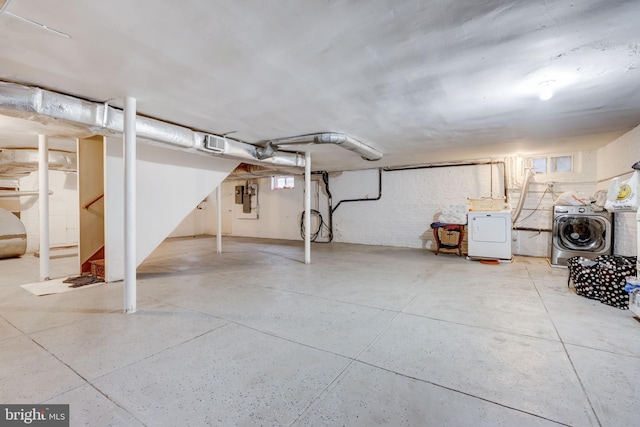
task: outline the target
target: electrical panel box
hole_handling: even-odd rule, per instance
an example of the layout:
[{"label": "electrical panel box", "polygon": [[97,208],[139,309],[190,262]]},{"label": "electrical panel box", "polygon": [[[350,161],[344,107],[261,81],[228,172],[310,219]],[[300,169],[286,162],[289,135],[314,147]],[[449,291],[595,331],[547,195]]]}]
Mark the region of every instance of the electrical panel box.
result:
[{"label": "electrical panel box", "polygon": [[241,219],[258,219],[258,213],[259,209],[258,202],[258,190],[259,192],[258,184],[253,184],[248,182],[244,185],[236,186],[236,203],[233,209],[236,218]]},{"label": "electrical panel box", "polygon": [[252,210],[251,207],[251,194],[249,193],[245,193],[243,201],[243,213],[250,214]]},{"label": "electrical panel box", "polygon": [[245,187],[240,185],[235,187],[235,204],[243,204],[244,202],[244,195]]},{"label": "electrical panel box", "polygon": [[257,184],[247,184],[244,188],[245,192],[243,197],[243,214],[250,214],[256,209],[257,205],[254,201],[257,196],[257,188],[258,190]]}]

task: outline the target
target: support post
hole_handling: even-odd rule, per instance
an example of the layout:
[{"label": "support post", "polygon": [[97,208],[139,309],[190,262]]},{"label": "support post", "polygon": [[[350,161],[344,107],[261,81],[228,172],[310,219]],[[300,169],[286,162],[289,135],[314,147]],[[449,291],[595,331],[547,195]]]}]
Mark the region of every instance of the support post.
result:
[{"label": "support post", "polygon": [[49,215],[49,176],[48,159],[49,155],[48,142],[48,136],[39,134],[38,138],[39,168],[38,167],[39,183],[38,193],[39,211],[40,241],[39,244],[39,258],[40,280],[45,281],[50,279],[50,253],[49,249],[50,245],[49,232],[50,234]]},{"label": "support post", "polygon": [[222,253],[222,210],[221,199],[222,201],[221,192],[221,188],[222,184],[219,184],[216,190],[217,217],[217,229],[216,233],[217,251],[218,254]]},{"label": "support post", "polygon": [[125,197],[124,204],[124,307],[124,313],[133,313],[137,310],[136,269],[137,265],[136,254],[136,99],[131,97],[125,97],[124,116],[124,151],[123,155],[124,167],[124,193]]},{"label": "support post", "polygon": [[304,223],[305,229],[305,264],[311,264],[311,247],[310,242],[311,214],[310,210],[311,198],[311,155],[309,151],[305,151],[305,193],[304,203],[305,219]]}]

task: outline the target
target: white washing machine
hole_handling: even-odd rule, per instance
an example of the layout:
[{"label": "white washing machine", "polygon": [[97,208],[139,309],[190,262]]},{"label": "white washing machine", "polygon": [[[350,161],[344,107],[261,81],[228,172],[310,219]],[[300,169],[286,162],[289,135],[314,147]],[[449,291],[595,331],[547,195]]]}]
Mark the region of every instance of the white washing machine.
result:
[{"label": "white washing machine", "polygon": [[491,211],[493,212],[470,211],[468,215],[468,257],[471,259],[487,259],[508,260],[512,260],[512,242],[511,238],[512,224],[511,210],[505,211]]}]

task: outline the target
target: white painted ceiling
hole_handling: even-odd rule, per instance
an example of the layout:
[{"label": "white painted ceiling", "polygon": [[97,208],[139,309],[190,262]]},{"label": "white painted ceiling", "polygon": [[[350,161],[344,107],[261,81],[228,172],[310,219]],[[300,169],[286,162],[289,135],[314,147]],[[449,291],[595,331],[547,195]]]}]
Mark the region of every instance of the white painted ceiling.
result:
[{"label": "white painted ceiling", "polygon": [[[592,148],[606,143],[640,123],[640,1],[598,0],[517,1],[491,0],[342,0],[266,1],[256,0],[110,1],[90,0],[10,0],[0,18],[0,79],[32,85],[102,102],[113,98],[112,105],[121,106],[124,95],[137,98],[139,113],[216,134],[235,132],[230,135],[253,144],[273,138],[326,131],[346,133],[384,153],[384,159],[372,164],[337,146],[321,147],[312,156],[314,169],[332,170],[422,163],[450,158],[477,158],[499,153]],[[34,145],[38,131],[64,136],[64,130],[34,127],[22,119],[0,119],[0,147]],[[547,84],[555,91],[549,101],[539,100],[538,93]],[[19,18],[23,17],[70,36],[64,36]]]}]

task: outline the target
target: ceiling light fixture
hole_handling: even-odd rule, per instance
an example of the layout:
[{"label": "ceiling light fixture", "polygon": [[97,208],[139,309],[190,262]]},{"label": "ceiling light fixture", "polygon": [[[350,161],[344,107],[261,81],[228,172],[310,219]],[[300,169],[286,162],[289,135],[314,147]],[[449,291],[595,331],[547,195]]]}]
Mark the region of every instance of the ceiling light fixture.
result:
[{"label": "ceiling light fixture", "polygon": [[540,85],[540,89],[539,96],[540,100],[546,101],[552,98],[554,93],[553,91],[552,84],[555,80],[546,80],[548,81],[541,82]]}]

